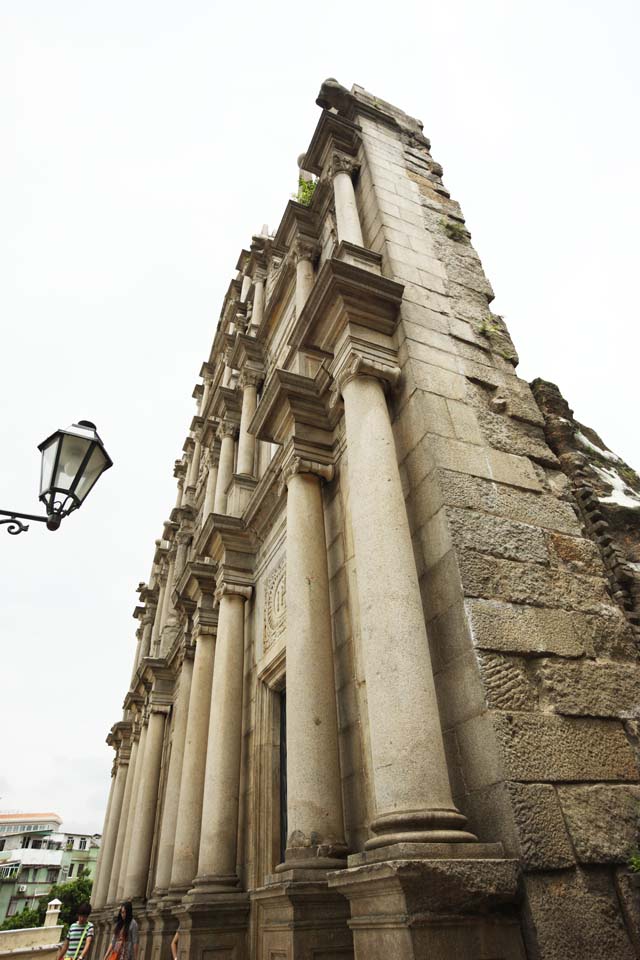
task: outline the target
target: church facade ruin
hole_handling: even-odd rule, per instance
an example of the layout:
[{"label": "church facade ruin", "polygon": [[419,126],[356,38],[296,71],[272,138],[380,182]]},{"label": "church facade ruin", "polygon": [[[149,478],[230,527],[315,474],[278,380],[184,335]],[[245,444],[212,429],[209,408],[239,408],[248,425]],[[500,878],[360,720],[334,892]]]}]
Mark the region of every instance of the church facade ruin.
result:
[{"label": "church facade ruin", "polygon": [[490,311],[493,292],[419,122],[362,89],[327,80],[319,93],[319,123],[301,163],[300,194],[288,203],[276,233],[257,235],[240,255],[194,395],[197,406],[175,473],[179,495],[155,548],[151,578],[139,587],[137,651],[122,718],[108,734],[115,758],[94,896],[98,959],[104,954],[117,903],[131,898],[141,929],[141,960],[166,960],[176,930],[181,960],[441,960],[625,960],[640,956],[640,890],[627,862],[638,843],[639,782],[640,486],[637,475],[579,424],[554,385],[518,379],[516,352],[502,319]]}]

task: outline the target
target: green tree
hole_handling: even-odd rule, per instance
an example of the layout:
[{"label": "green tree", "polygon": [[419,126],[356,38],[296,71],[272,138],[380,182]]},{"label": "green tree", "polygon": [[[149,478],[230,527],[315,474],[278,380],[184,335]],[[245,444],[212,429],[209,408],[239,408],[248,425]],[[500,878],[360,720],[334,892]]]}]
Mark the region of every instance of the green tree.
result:
[{"label": "green tree", "polygon": [[47,903],[53,899],[59,899],[62,904],[58,923],[64,924],[63,937],[66,933],[69,925],[77,919],[77,908],[81,902],[90,902],[92,886],[92,881],[83,876],[65,883],[54,884],[46,895],[39,900],[39,925],[43,923],[47,907]]},{"label": "green tree", "polygon": [[18,929],[41,926],[40,915],[38,909],[28,909],[25,907],[21,912],[11,917],[5,919],[0,925],[0,930],[11,930]]}]

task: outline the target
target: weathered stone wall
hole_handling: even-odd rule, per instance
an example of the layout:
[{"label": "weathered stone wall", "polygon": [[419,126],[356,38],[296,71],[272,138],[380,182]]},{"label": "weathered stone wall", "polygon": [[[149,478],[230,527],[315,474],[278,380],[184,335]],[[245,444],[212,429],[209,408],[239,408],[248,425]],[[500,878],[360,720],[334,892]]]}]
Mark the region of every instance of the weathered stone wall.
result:
[{"label": "weathered stone wall", "polygon": [[[394,399],[394,426],[423,596],[455,799],[481,840],[502,840],[507,854],[519,857],[523,866],[528,949],[534,957],[631,957],[638,938],[625,864],[638,841],[639,789],[636,721],[640,710],[638,658],[627,598],[638,597],[629,571],[638,560],[637,512],[623,525],[619,513],[630,508],[597,504],[588,533],[604,519],[618,531],[625,596],[611,597],[614,581],[608,556],[585,530],[585,511],[594,506],[584,474],[578,473],[578,490],[563,471],[569,452],[554,442],[549,413],[514,372],[518,360],[502,319],[490,313],[492,293],[458,207],[442,184],[440,167],[431,158],[428,142],[402,114],[375,100],[400,126],[359,115],[364,136],[359,191],[366,243],[382,254],[387,274],[405,283],[398,340],[403,373],[402,393]],[[600,467],[614,467],[603,450]],[[372,104],[368,95],[357,89],[355,95]]]},{"label": "weathered stone wall", "polygon": [[[96,901],[97,953],[106,949],[113,912],[122,897],[134,896],[142,934],[141,960],[163,960],[178,928],[181,960],[211,957],[374,960],[461,957],[471,960],[627,960],[640,946],[637,889],[625,863],[638,840],[639,781],[638,600],[640,482],[591,432],[577,424],[554,387],[517,378],[517,354],[503,320],[489,310],[493,295],[457,204],[451,200],[418,122],[363,90],[327,81],[320,92],[321,118],[302,165],[319,177],[309,206],[289,201],[275,235],[263,230],[239,256],[202,378],[193,393],[198,407],[175,470],[179,496],[156,547],[150,581],[139,586],[137,653],[123,718],[109,733],[117,752]],[[281,837],[281,709],[287,689],[287,833]]]}]

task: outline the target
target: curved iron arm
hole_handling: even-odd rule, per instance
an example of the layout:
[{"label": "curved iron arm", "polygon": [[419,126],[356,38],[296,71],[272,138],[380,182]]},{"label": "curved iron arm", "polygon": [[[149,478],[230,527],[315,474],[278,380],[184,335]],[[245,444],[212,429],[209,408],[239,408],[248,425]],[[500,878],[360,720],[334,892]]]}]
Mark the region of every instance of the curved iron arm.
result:
[{"label": "curved iron arm", "polygon": [[25,520],[48,523],[50,518],[46,516],[39,516],[6,511],[0,510],[0,516],[8,519],[0,519],[0,525],[7,525],[7,532],[12,535],[17,535],[28,530],[30,525],[21,522]]}]

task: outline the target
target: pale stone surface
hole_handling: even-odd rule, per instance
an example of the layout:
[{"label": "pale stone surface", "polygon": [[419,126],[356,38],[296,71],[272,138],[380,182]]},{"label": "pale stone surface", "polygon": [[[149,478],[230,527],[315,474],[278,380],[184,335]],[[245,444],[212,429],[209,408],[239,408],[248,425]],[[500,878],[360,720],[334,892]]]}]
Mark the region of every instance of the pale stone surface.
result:
[{"label": "pale stone surface", "polygon": [[155,881],[155,887],[164,890],[169,887],[171,876],[181,783],[193,669],[193,661],[187,657],[181,666],[178,694],[175,706],[171,751],[163,807],[163,815],[159,834]]},{"label": "pale stone surface", "polygon": [[537,564],[521,563],[489,557],[475,553],[461,554],[459,560],[463,586],[468,595],[483,598],[494,597],[501,600],[518,603],[572,609],[587,613],[600,613],[609,601],[604,581],[600,578],[574,574],[555,569],[547,569]]},{"label": "pale stone surface", "polygon": [[502,746],[506,776],[517,780],[534,781],[547,779],[556,781],[623,780],[635,780],[638,772],[634,757],[621,725],[613,721],[557,718],[551,716],[501,713],[493,715],[493,724]]},{"label": "pale stone surface", "polygon": [[130,821],[131,801],[133,790],[139,745],[138,739],[134,737],[132,745],[128,772],[125,785],[120,822],[116,824],[117,830],[117,835],[112,866],[109,878],[106,899],[106,903],[113,903],[117,898],[119,878],[121,869],[127,825]]},{"label": "pale stone surface", "polygon": [[101,849],[102,854],[100,868],[92,895],[93,904],[96,908],[103,906],[106,901],[110,879],[114,861],[118,832],[123,806],[129,764],[120,762],[117,769],[108,811],[108,815],[103,835],[104,839]]},{"label": "pale stone surface", "polygon": [[146,892],[156,811],[166,712],[152,709],[149,719],[139,790],[137,795],[135,816],[131,839],[131,848],[124,887],[126,898],[131,899],[144,896]]},{"label": "pale stone surface", "polygon": [[575,508],[545,493],[531,493],[469,475],[441,470],[440,481],[445,501],[452,506],[480,510],[531,525],[577,535],[581,535],[581,528],[576,516]]},{"label": "pale stone surface", "polygon": [[567,868],[574,865],[574,859],[561,808],[555,788],[548,784],[527,784],[511,782],[506,785],[511,804],[523,863],[530,870]]},{"label": "pale stone surface", "polygon": [[[136,893],[142,940],[140,960],[162,960],[179,923],[181,960],[209,960],[212,952],[249,960],[357,955],[358,960],[524,960],[519,926],[524,917],[530,960],[618,959],[630,956],[621,916],[639,945],[637,892],[622,864],[634,834],[640,757],[637,711],[636,581],[590,499],[574,448],[568,460],[558,439],[573,428],[562,407],[552,425],[516,372],[517,354],[503,321],[488,309],[493,295],[456,202],[450,199],[419,122],[356,86],[350,93],[333,79],[322,85],[319,124],[300,166],[304,180],[319,178],[310,204],[288,203],[276,233],[264,226],[238,258],[194,397],[198,405],[175,469],[177,498],[157,537],[149,583],[138,586],[138,645],[122,720],[134,727],[129,774],[113,783],[97,893],[111,902],[96,912],[98,958],[106,952],[116,894]],[[343,862],[346,845],[353,856],[327,887],[324,865]],[[161,739],[153,710],[161,705],[174,714]],[[116,724],[109,735],[122,770],[127,765]],[[636,540],[625,525],[624,552],[640,563]],[[185,713],[189,653],[195,642],[193,681]],[[219,648],[214,659],[217,617],[213,592],[221,600]],[[289,476],[292,453],[306,468]]]},{"label": "pale stone surface", "polygon": [[540,956],[546,960],[632,960],[636,955],[631,945],[621,917],[617,900],[610,886],[608,875],[603,872],[588,873],[580,871],[526,876],[524,882],[527,900],[528,921],[525,939],[528,933]]},{"label": "pale stone surface", "polygon": [[197,869],[202,811],[202,800],[205,768],[201,758],[206,754],[215,652],[215,641],[212,635],[202,634],[197,638],[194,662],[181,777],[178,813],[176,827],[170,886],[178,889],[187,887],[193,881]]},{"label": "pale stone surface", "polygon": [[560,663],[553,661],[544,661],[537,667],[543,692],[555,712],[565,715],[630,718],[640,718],[640,668],[637,663],[628,664],[599,660],[570,663]]},{"label": "pale stone surface", "polygon": [[543,653],[551,653],[566,657],[578,657],[590,650],[590,636],[589,625],[595,618],[565,610],[505,603],[494,600],[468,599],[465,604],[474,642],[479,648],[528,655]]},{"label": "pale stone surface", "polygon": [[331,638],[331,622],[322,501],[321,479],[310,472],[301,472],[299,463],[288,481],[287,508],[287,527],[290,533],[287,539],[287,690],[287,798],[288,828],[287,847],[305,862],[331,857],[345,849],[341,794],[335,688]]},{"label": "pale stone surface", "polygon": [[460,551],[473,550],[508,559],[547,564],[549,559],[544,537],[540,529],[502,518],[472,511],[450,508],[446,512],[454,544]]},{"label": "pale stone surface", "polygon": [[640,786],[594,785],[581,786],[561,786],[558,792],[563,814],[578,860],[583,863],[626,863],[633,852],[637,850],[640,833]]},{"label": "pale stone surface", "polygon": [[[354,377],[343,386],[349,455],[350,487],[362,492],[351,505],[358,567],[359,606],[364,638],[365,671],[371,707],[369,718],[378,817],[385,814],[402,824],[402,814],[415,810],[417,826],[423,817],[427,835],[430,819],[439,829],[437,810],[454,811],[449,785],[416,573],[389,418],[381,384],[371,377]],[[391,710],[392,704],[405,703],[403,711]]]},{"label": "pale stone surface", "polygon": [[216,659],[213,676],[202,807],[202,825],[198,861],[198,878],[205,882],[218,882],[223,886],[236,886],[236,855],[241,744],[242,740],[242,696],[244,641],[244,604],[247,594],[241,590],[236,593],[231,585],[227,592],[223,592],[220,602]]}]

